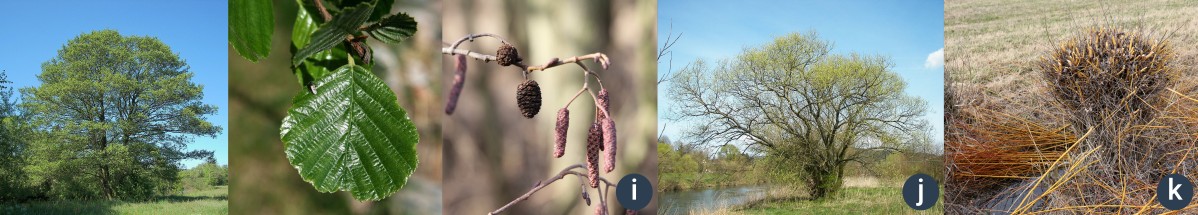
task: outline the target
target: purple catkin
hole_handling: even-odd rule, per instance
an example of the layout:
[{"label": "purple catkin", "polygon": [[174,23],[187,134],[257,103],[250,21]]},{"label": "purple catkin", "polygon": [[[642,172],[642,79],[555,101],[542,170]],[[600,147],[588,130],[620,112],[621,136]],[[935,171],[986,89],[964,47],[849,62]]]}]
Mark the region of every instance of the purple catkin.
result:
[{"label": "purple catkin", "polygon": [[599,184],[598,176],[599,174],[599,152],[598,147],[602,144],[600,140],[601,136],[598,132],[601,130],[598,122],[592,123],[592,124],[588,134],[587,148],[586,155],[586,161],[588,169],[588,176],[591,188],[597,188]]},{"label": "purple catkin", "polygon": [[455,111],[457,104],[458,99],[463,89],[466,76],[467,66],[467,62],[466,55],[456,55],[456,64],[455,73],[452,85],[445,109],[445,114],[451,114]]},{"label": "purple catkin", "polygon": [[[596,114],[596,120],[599,120],[601,122],[608,117],[606,112],[610,112],[610,103],[608,91],[604,88],[600,90],[600,91],[596,97],[596,105],[597,109]],[[606,142],[605,138],[606,136],[602,128],[600,132],[602,139],[601,137],[601,142]],[[606,145],[600,145],[599,150],[602,151],[606,151]]]},{"label": "purple catkin", "polygon": [[569,111],[566,107],[559,110],[556,121],[555,133],[555,140],[554,157],[559,158],[563,156],[565,151],[567,135],[567,131],[569,126]]},{"label": "purple catkin", "polygon": [[603,137],[604,137],[603,131],[601,125],[601,121],[602,121],[597,115],[595,125],[600,125],[599,129],[600,128],[597,132],[598,139],[599,140],[595,141],[601,144],[598,144],[598,149],[599,151],[603,151],[605,150],[604,145],[604,141]]},{"label": "purple catkin", "polygon": [[610,112],[610,101],[608,92],[605,87],[599,91],[596,99],[597,105],[600,109],[598,115],[600,120],[608,117],[606,112]]},{"label": "purple catkin", "polygon": [[604,158],[605,162],[605,172],[610,172],[614,170],[615,166],[617,147],[616,126],[613,120],[609,117],[601,120],[601,125],[603,136],[603,144],[606,149]]}]

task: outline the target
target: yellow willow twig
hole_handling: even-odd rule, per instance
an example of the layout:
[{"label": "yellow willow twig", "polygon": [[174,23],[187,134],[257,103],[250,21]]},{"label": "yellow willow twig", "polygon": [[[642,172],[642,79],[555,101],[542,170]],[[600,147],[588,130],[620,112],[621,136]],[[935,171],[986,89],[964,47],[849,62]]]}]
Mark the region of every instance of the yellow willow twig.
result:
[{"label": "yellow willow twig", "polygon": [[[1062,153],[1062,156],[1057,159],[1049,168],[1045,173],[1034,182],[1032,187],[1029,189],[1020,202],[1020,207],[1013,211],[1013,214],[1018,214],[1019,212],[1027,210],[1032,205],[1026,204],[1028,199],[1044,179],[1056,169],[1064,158],[1068,156],[1068,153],[1074,149],[1089,135],[1093,132],[1093,128],[1090,128],[1086,133],[1079,138],[1072,146]],[[1042,193],[1035,199],[1038,199],[1048,192],[1047,191]],[[1095,150],[1092,150],[1084,154],[1092,153]]]}]

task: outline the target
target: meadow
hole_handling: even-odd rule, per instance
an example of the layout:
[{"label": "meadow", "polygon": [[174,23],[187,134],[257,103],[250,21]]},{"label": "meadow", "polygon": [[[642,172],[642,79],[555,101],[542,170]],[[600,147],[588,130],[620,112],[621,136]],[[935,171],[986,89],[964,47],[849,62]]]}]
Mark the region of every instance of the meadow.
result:
[{"label": "meadow", "polygon": [[0,206],[0,214],[144,214],[148,215],[159,214],[228,214],[228,186],[217,186],[207,190],[186,191],[177,195],[163,196],[151,201],[143,202],[101,201],[54,201],[25,203],[14,205],[6,205]]},{"label": "meadow", "polygon": [[749,202],[743,205],[707,210],[690,211],[689,214],[706,214],[713,215],[736,214],[762,214],[766,215],[781,214],[794,214],[798,212],[806,214],[944,214],[943,198],[939,199],[936,205],[925,211],[914,211],[902,202],[901,187],[889,186],[876,186],[874,187],[846,187],[831,198],[820,200],[808,200],[801,190],[795,189],[778,189],[770,191],[766,196]]},{"label": "meadow", "polygon": [[945,60],[946,84],[977,91],[987,96],[1013,103],[1036,103],[1042,99],[1031,96],[1029,90],[1035,90],[1041,76],[1034,72],[1035,62],[1057,45],[1062,40],[1080,33],[1087,28],[1105,25],[1144,30],[1162,36],[1167,36],[1176,47],[1177,57],[1183,67],[1193,69],[1198,63],[1198,47],[1188,44],[1198,44],[1198,20],[1192,16],[1198,13],[1198,5],[1190,1],[1168,0],[1120,0],[1116,1],[1028,0],[994,1],[960,0],[945,1]]}]

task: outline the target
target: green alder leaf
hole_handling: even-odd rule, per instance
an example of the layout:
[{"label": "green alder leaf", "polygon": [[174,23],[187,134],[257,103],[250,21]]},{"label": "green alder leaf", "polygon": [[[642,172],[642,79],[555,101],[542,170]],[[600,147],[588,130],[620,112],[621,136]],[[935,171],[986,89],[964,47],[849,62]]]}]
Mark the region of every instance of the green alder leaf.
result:
[{"label": "green alder leaf", "polygon": [[[330,12],[342,10],[339,8],[351,7],[364,2],[368,2],[374,4],[374,9],[370,17],[369,21],[376,21],[389,13],[394,3],[394,0],[323,0],[325,6]],[[315,5],[313,1],[309,0],[304,0],[301,5],[314,7]]]},{"label": "green alder leaf", "polygon": [[390,44],[396,44],[412,36],[417,31],[417,23],[414,18],[404,13],[399,13],[384,18],[380,21],[373,24],[368,27],[366,32],[372,37],[380,41]]},{"label": "green alder leaf", "polygon": [[[331,70],[343,65],[348,64],[346,52],[343,46],[335,46],[334,48],[316,53],[303,60],[300,65],[293,66],[292,71],[301,87],[306,88],[311,82],[317,78],[322,77]],[[294,52],[300,47],[307,45],[312,35],[319,27],[309,12],[301,8],[297,12],[297,17],[293,26],[291,51]]]},{"label": "green alder leaf", "polygon": [[267,0],[231,0],[229,7],[229,42],[241,56],[251,61],[255,62],[268,56],[271,46],[271,35],[274,29],[273,11],[271,1]]},{"label": "green alder leaf", "polygon": [[367,3],[362,3],[355,7],[345,9],[339,14],[334,16],[330,22],[322,24],[320,28],[313,33],[308,44],[295,53],[293,57],[293,67],[299,64],[305,59],[319,52],[332,48],[345,39],[347,35],[357,32],[358,28],[368,19],[373,8],[371,4]]},{"label": "green alder leaf", "polygon": [[375,8],[370,18],[371,21],[376,21],[390,13],[393,3],[394,5],[394,0],[371,0],[374,2]]},{"label": "green alder leaf", "polygon": [[292,45],[296,47],[303,47],[308,44],[313,33],[319,28],[319,24],[313,19],[312,15],[302,8],[297,10],[297,15],[292,30]]},{"label": "green alder leaf", "polygon": [[419,163],[415,147],[419,140],[419,134],[404,110],[398,105],[396,97],[384,83],[365,68],[354,65],[346,65],[315,81],[316,93],[304,92],[297,96],[281,127],[281,135],[289,161],[296,168],[303,179],[311,183],[321,192],[349,191],[358,200],[378,200],[391,195],[403,187]]}]

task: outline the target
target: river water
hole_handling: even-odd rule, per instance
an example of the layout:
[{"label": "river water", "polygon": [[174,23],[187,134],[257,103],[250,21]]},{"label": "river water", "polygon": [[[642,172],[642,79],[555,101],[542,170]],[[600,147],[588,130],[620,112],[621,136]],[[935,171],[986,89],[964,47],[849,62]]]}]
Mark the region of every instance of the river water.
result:
[{"label": "river water", "polygon": [[663,192],[659,211],[663,214],[687,214],[691,211],[710,211],[717,208],[728,207],[743,204],[749,200],[763,198],[767,192],[768,186],[744,186],[740,187],[711,188],[702,190],[672,191]]}]

